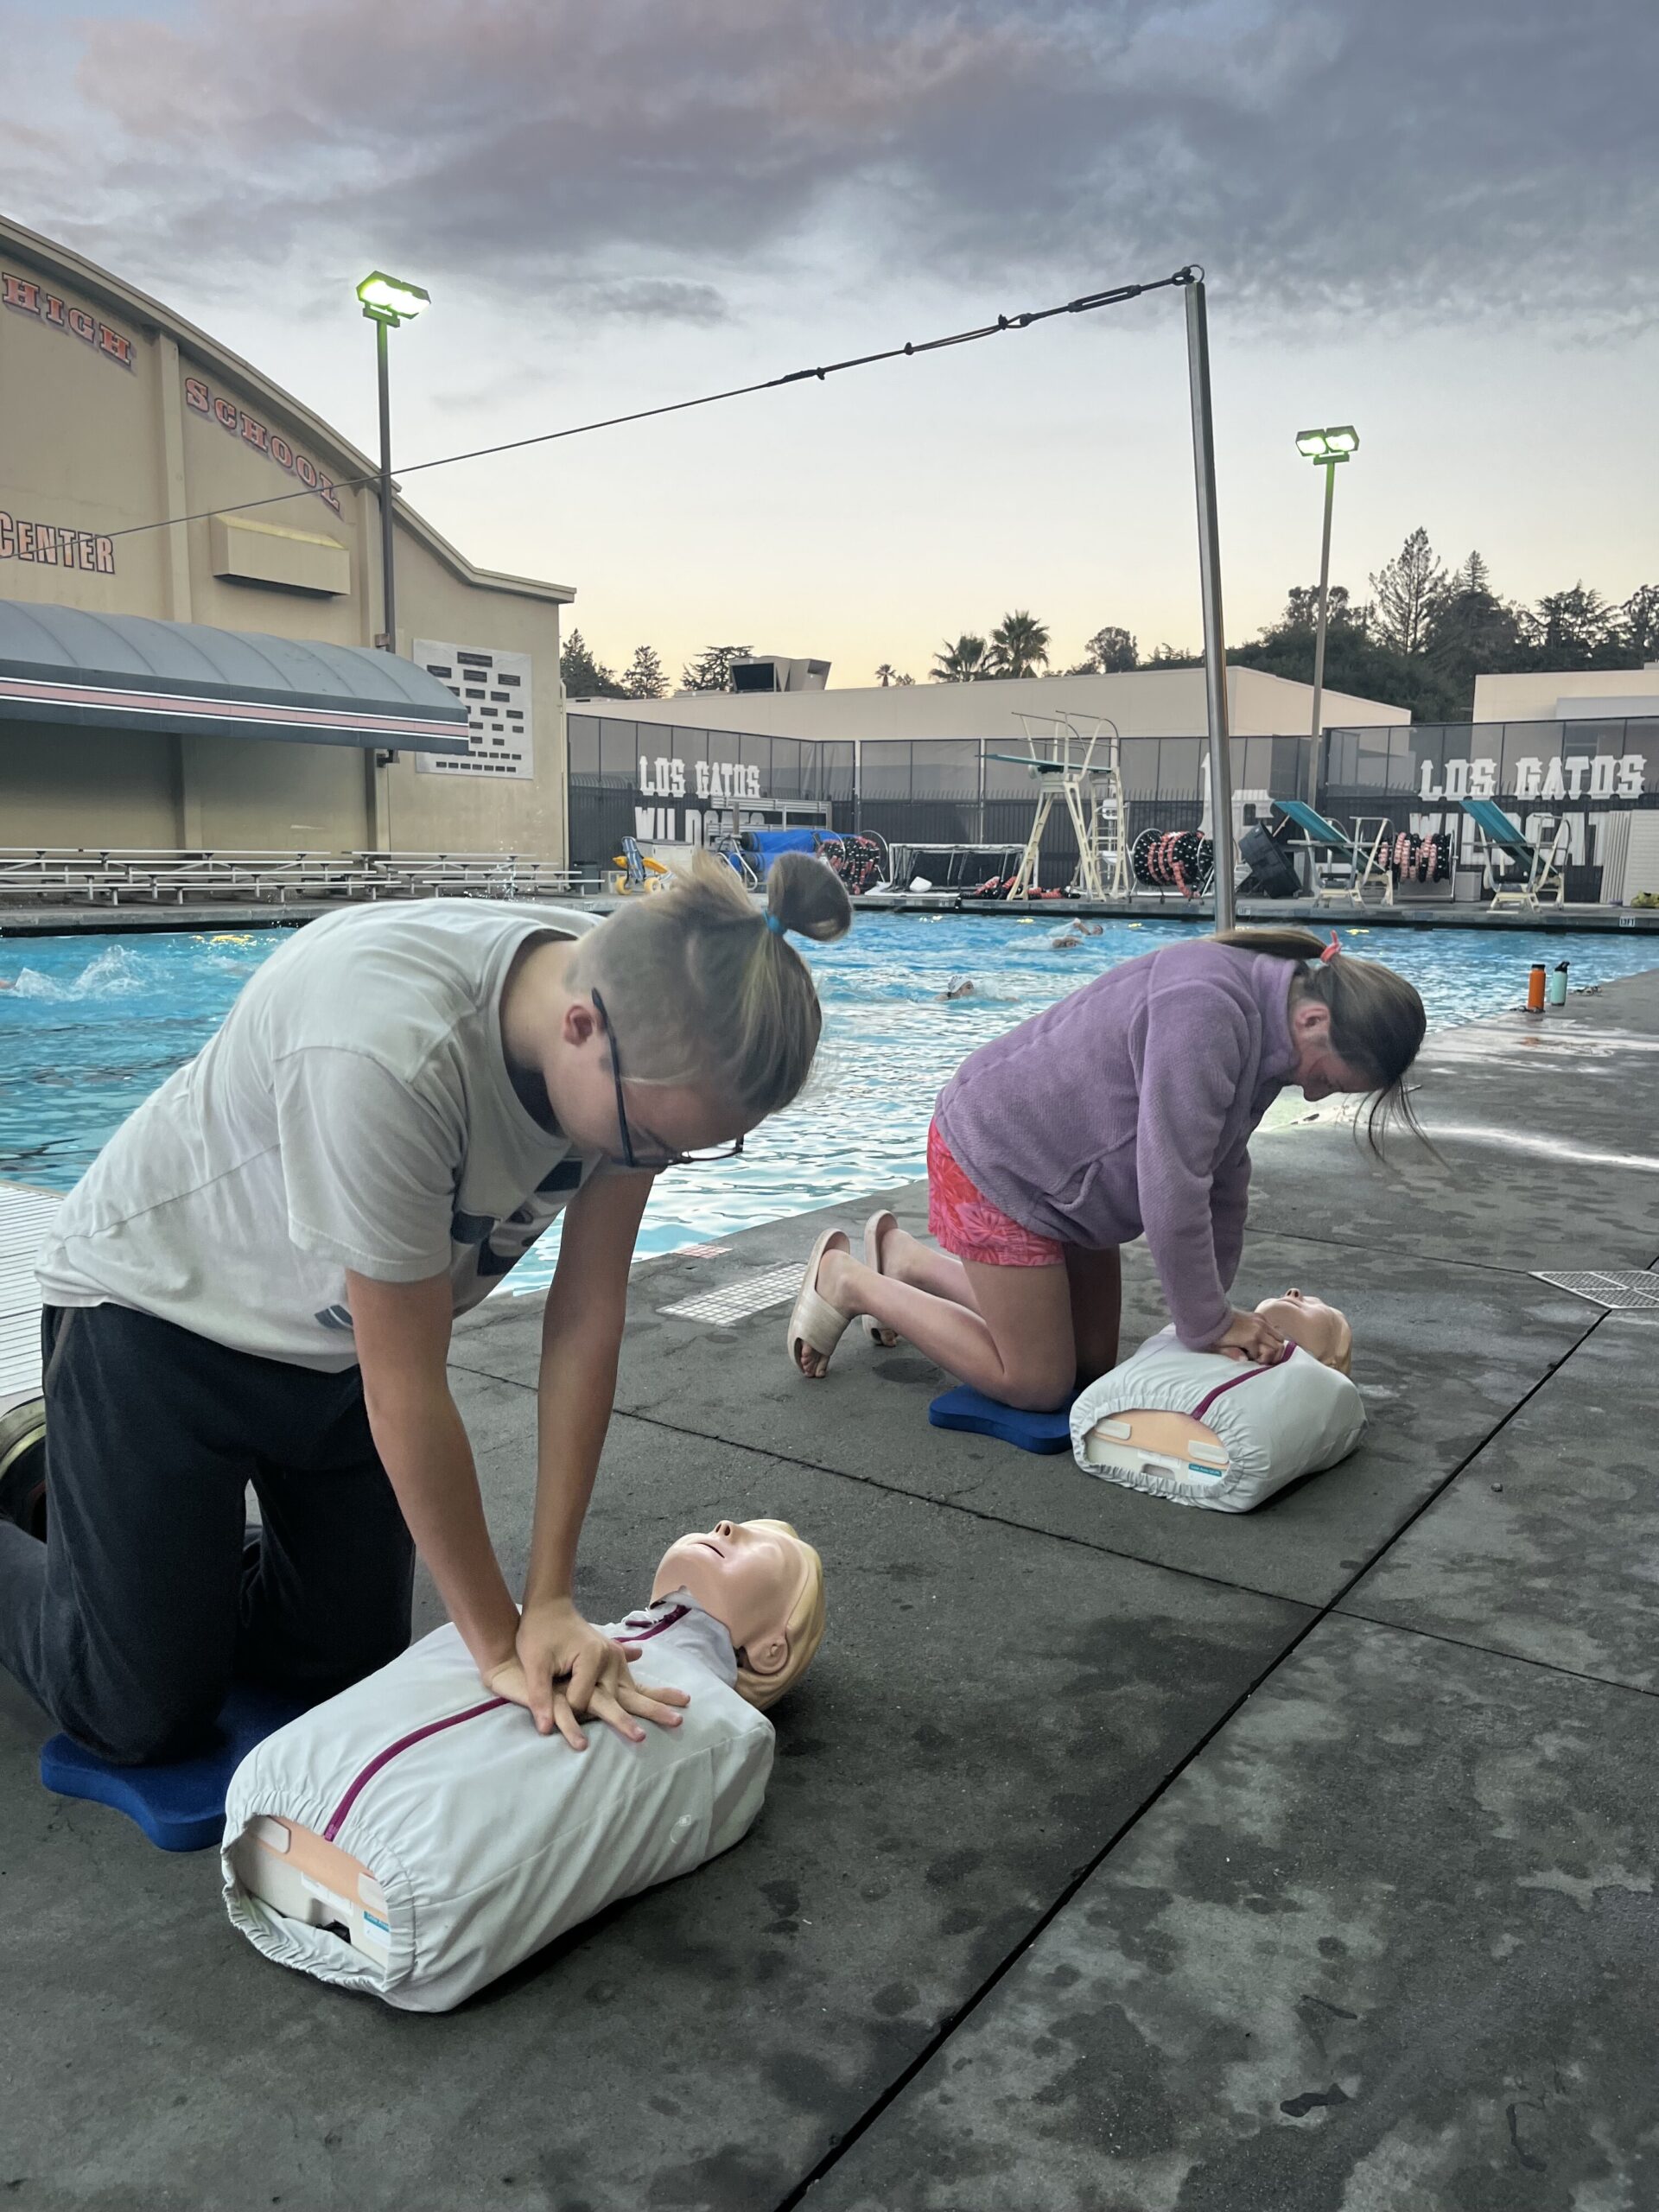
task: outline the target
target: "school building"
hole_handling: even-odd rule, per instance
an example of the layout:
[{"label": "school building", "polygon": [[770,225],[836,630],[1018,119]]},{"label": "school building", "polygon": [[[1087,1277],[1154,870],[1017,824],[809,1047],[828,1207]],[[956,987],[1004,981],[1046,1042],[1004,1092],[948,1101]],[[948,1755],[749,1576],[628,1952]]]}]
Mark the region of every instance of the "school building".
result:
[{"label": "school building", "polygon": [[[401,500],[394,502],[397,637],[385,652],[380,524],[372,463],[326,423],[224,346],[116,276],[13,223],[0,222],[0,848],[518,853],[558,865],[568,853],[559,619],[569,587],[480,569]],[[373,374],[366,327],[363,372]]]}]

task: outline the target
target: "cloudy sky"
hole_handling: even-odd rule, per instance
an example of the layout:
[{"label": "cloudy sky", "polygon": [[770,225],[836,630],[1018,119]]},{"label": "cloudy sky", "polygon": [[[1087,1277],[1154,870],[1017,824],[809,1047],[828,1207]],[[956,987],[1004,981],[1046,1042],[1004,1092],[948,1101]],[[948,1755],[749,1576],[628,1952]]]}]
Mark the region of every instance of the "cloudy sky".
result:
[{"label": "cloudy sky", "polygon": [[[365,446],[373,442],[372,343],[351,286],[376,264],[429,286],[431,314],[395,340],[396,457],[402,464],[934,334],[1201,261],[1209,276],[1229,632],[1243,638],[1317,569],[1319,482],[1291,443],[1304,423],[1354,421],[1363,445],[1339,485],[1334,576],[1356,589],[1419,522],[1452,559],[1478,545],[1503,591],[1527,599],[1582,576],[1614,597],[1656,580],[1659,198],[1655,110],[1659,10],[1641,0],[0,0],[10,82],[30,88],[0,130],[0,202],[202,323]],[[580,626],[608,660],[652,641],[671,666],[714,639],[829,657],[844,683],[886,661],[924,677],[938,639],[1025,606],[1051,622],[1062,663],[1103,622],[1185,645],[1199,637],[1181,309],[1168,293],[946,353],[413,479],[410,495],[478,563],[575,584]]]}]

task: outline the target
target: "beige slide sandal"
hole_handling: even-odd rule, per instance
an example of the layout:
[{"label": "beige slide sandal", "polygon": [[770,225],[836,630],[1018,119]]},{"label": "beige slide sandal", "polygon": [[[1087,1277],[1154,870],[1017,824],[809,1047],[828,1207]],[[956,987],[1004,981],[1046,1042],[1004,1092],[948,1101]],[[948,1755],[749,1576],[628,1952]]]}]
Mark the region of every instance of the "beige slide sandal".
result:
[{"label": "beige slide sandal", "polygon": [[[881,1237],[888,1230],[898,1228],[896,1216],[890,1211],[883,1209],[872,1215],[866,1224],[863,1237],[863,1256],[866,1266],[877,1275],[881,1273],[880,1256]],[[893,1348],[899,1342],[899,1332],[867,1314],[861,1317],[863,1331],[873,1344],[882,1348]]]},{"label": "beige slide sandal", "polygon": [[804,1375],[798,1357],[802,1344],[827,1360],[830,1359],[852,1319],[820,1296],[816,1287],[823,1259],[838,1238],[842,1249],[851,1249],[843,1231],[833,1230],[823,1232],[816,1241],[806,1264],[800,1289],[788,1319],[787,1346],[790,1363],[798,1375]]}]

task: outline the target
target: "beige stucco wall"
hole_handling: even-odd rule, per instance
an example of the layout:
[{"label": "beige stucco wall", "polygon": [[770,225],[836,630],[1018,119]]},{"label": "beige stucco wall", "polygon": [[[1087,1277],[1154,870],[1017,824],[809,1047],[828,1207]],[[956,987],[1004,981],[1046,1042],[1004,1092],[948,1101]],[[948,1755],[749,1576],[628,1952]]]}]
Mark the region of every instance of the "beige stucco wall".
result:
[{"label": "beige stucco wall", "polygon": [[[237,358],[108,274],[0,221],[0,597],[356,645],[372,646],[383,626],[378,516],[367,459]],[[565,853],[563,724],[558,673],[560,612],[569,589],[476,570],[400,502],[397,533],[398,651],[419,636],[531,655],[534,780],[418,773],[410,755],[385,766],[359,748],[190,737],[84,736],[49,727],[0,721],[0,845],[159,845],[518,851],[557,861]],[[289,491],[300,495],[251,511],[262,524],[333,541],[347,558],[321,563],[348,587],[326,595],[217,576],[210,515]],[[21,557],[78,531],[68,563]],[[193,515],[202,518],[121,537],[131,526]],[[372,334],[363,326],[364,374],[372,375]]]},{"label": "beige stucco wall", "polygon": [[[1472,714],[1475,722],[1559,720],[1561,702],[1607,700],[1611,702],[1647,701],[1649,712],[1659,708],[1659,665],[1632,669],[1477,675]],[[1620,715],[1636,709],[1625,704],[1609,709]]]},{"label": "beige stucco wall", "polygon": [[[806,739],[875,741],[982,738],[1021,743],[1019,714],[1102,715],[1115,721],[1122,736],[1199,735],[1208,728],[1205,674],[1198,670],[1146,669],[1105,676],[1038,677],[959,684],[921,683],[908,687],[857,687],[778,694],[695,693],[658,701],[596,701],[590,710],[653,721]],[[1228,671],[1229,725],[1234,735],[1301,734],[1310,729],[1313,688],[1251,669],[1232,666]],[[1408,709],[1328,690],[1322,699],[1322,721],[1328,726],[1408,722]]]}]

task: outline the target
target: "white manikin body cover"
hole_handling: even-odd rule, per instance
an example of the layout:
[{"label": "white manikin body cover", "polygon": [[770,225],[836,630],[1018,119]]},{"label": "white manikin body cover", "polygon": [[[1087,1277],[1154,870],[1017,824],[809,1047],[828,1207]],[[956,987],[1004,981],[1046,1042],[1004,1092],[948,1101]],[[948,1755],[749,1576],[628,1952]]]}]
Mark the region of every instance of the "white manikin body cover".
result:
[{"label": "white manikin body cover", "polygon": [[[381,1670],[275,1732],[245,1758],[229,1786],[221,1862],[231,1920],[266,1956],[410,2011],[443,2012],[606,1905],[690,1871],[741,1840],[760,1810],[773,1757],[773,1727],[738,1694],[729,1633],[682,1592],[605,1629],[606,1635],[645,1642],[639,1677],[690,1694],[678,1729],[646,1725],[644,1742],[633,1745],[590,1721],[585,1753],[538,1733],[524,1708],[490,1698],[454,1626],[431,1633]],[[282,1916],[244,1886],[232,1856],[239,1837],[263,1815],[297,1824],[335,1843],[372,1872],[385,1892],[389,1956],[384,1965],[329,1931]]]},{"label": "white manikin body cover", "polygon": [[[1238,1363],[1216,1353],[1186,1351],[1169,1329],[1149,1339],[1135,1355],[1080,1393],[1070,1420],[1075,1456],[1086,1472],[1179,1503],[1227,1512],[1246,1512],[1298,1478],[1333,1465],[1355,1448],[1366,1425],[1362,1395],[1351,1379],[1293,1344],[1287,1357],[1272,1366]],[[1090,1432],[1102,1421],[1136,1408],[1181,1414],[1211,1429],[1225,1446],[1230,1463],[1226,1472],[1209,1475],[1147,1465],[1128,1467],[1090,1463],[1087,1448]]]}]

